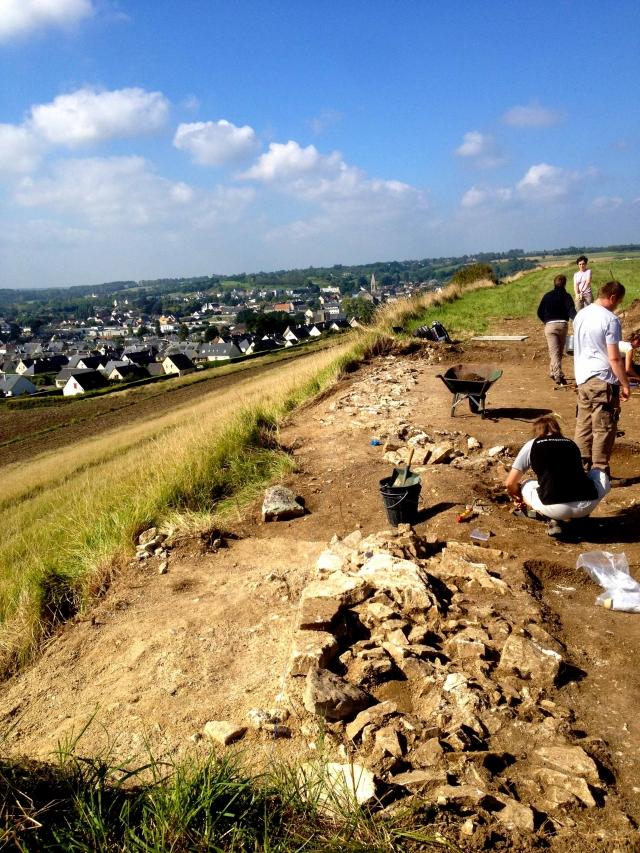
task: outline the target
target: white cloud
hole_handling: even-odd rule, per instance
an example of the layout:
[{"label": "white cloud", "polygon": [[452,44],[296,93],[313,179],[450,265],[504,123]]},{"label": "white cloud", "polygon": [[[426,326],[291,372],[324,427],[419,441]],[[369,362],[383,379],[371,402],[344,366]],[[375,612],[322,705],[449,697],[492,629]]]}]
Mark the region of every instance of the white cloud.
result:
[{"label": "white cloud", "polygon": [[100,91],[87,87],[68,94],[56,97],[52,103],[32,106],[28,125],[50,143],[74,147],[95,143],[115,137],[128,137],[157,131],[165,123],[169,109],[168,100],[159,92],[149,92],[139,88],[130,88],[108,91]]},{"label": "white cloud", "polygon": [[461,206],[466,209],[474,208],[486,205],[495,202],[501,203],[509,201],[513,198],[513,188],[505,187],[489,188],[485,187],[473,186],[463,196],[461,202]]},{"label": "white cloud", "polygon": [[321,155],[313,144],[303,148],[295,141],[290,140],[286,143],[270,143],[269,151],[261,155],[256,163],[240,177],[269,183],[278,182],[287,182],[305,176],[319,176],[323,174],[331,174],[340,169],[341,161],[340,153],[334,152],[330,155]]},{"label": "white cloud", "polygon": [[6,124],[0,124],[0,172],[13,173],[20,173],[31,172],[38,166],[42,149],[42,143],[32,134],[28,128]]},{"label": "white cloud", "polygon": [[623,206],[624,202],[624,198],[617,196],[600,196],[593,199],[590,206],[592,211],[598,213],[604,213],[613,211]]},{"label": "white cloud", "polygon": [[260,156],[255,164],[238,178],[259,181],[282,193],[300,200],[331,208],[334,215],[338,207],[340,217],[378,217],[383,210],[385,216],[393,217],[397,211],[427,207],[423,194],[412,186],[403,182],[369,177],[361,170],[345,163],[338,151],[324,156],[312,145],[302,148],[297,142],[289,140],[286,144],[272,143],[268,151]]},{"label": "white cloud", "polygon": [[33,31],[51,26],[58,27],[71,25],[92,15],[94,10],[91,0],[3,0],[0,4],[0,41],[4,41],[16,36],[26,35]]},{"label": "white cloud", "polygon": [[313,118],[309,122],[309,126],[314,134],[319,135],[325,132],[329,129],[335,126],[341,122],[344,114],[336,110],[324,110],[320,115]]},{"label": "white cloud", "polygon": [[531,166],[521,180],[517,183],[516,188],[521,197],[537,200],[543,200],[547,201],[557,199],[567,194],[576,179],[577,175],[561,168],[544,163]]},{"label": "white cloud", "polygon": [[248,126],[238,127],[224,119],[217,122],[205,122],[183,123],[178,126],[173,142],[175,147],[189,153],[193,161],[201,165],[220,166],[238,162],[253,155],[259,145],[254,129]]},{"label": "white cloud", "polygon": [[481,168],[494,168],[500,165],[504,162],[504,158],[500,153],[492,136],[473,130],[464,134],[463,141],[455,150],[457,156],[473,160],[475,164]]},{"label": "white cloud", "polygon": [[583,172],[569,170],[545,163],[539,163],[531,166],[517,183],[513,187],[506,186],[498,187],[473,185],[461,198],[461,207],[465,209],[512,204],[535,203],[542,202],[546,204],[560,201],[568,197],[571,192],[580,192],[580,187],[584,182],[598,176],[597,170],[590,168]]},{"label": "white cloud", "polygon": [[502,118],[503,123],[514,127],[527,128],[542,128],[551,126],[560,123],[564,117],[562,113],[545,107],[536,102],[532,102],[529,106],[515,106],[505,112]]},{"label": "white cloud", "polygon": [[41,179],[23,178],[16,192],[16,200],[19,205],[29,208],[39,208],[77,218],[83,226],[87,224],[95,228],[135,228],[167,223],[180,223],[198,227],[218,221],[236,221],[253,199],[254,193],[250,188],[216,188],[212,191],[199,191],[182,182],[173,182],[156,174],[144,158],[133,156],[75,159],[58,161],[53,167],[51,175]]}]

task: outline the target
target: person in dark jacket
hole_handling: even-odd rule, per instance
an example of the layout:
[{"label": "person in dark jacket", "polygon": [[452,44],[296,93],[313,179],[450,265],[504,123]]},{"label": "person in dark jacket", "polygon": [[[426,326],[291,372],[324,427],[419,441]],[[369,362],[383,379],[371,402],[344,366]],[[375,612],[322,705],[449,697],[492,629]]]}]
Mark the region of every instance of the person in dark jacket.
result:
[{"label": "person in dark jacket", "polygon": [[[558,421],[552,415],[544,415],[533,422],[533,438],[524,445],[517,455],[505,482],[506,490],[518,508],[528,506],[547,519],[547,534],[557,536],[563,532],[562,523],[590,515],[610,489],[610,478],[604,470],[594,467],[587,475],[583,468],[579,449],[575,442],[563,435]],[[538,479],[523,481],[524,473],[531,468]]]},{"label": "person in dark jacket", "polygon": [[557,386],[567,385],[562,368],[562,358],[566,341],[569,321],[575,317],[576,313],[574,302],[566,290],[566,275],[557,275],[554,280],[554,288],[543,296],[537,311],[538,318],[543,322],[550,360],[549,370],[550,376]]}]

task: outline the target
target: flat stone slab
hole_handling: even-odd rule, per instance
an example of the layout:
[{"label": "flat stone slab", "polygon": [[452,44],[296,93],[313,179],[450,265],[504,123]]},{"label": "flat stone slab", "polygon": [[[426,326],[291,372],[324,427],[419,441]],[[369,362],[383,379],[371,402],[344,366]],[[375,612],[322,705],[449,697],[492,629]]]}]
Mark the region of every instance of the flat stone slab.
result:
[{"label": "flat stone slab", "polygon": [[204,734],[211,740],[225,746],[243,737],[246,732],[247,728],[228,721],[208,721],[204,727]]}]

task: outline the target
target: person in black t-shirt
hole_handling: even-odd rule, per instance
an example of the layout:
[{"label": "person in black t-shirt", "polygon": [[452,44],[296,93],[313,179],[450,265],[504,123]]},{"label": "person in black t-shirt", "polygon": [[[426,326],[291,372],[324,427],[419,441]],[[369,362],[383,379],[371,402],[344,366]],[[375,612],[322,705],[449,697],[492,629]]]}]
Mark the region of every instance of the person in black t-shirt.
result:
[{"label": "person in black t-shirt", "polygon": [[[587,475],[583,468],[579,449],[575,442],[563,436],[558,421],[550,415],[545,415],[533,422],[533,438],[524,445],[518,453],[505,482],[506,490],[518,507],[528,506],[548,519],[547,533],[555,537],[562,532],[561,522],[590,515],[610,488],[610,480],[605,470],[594,468]],[[523,482],[524,473],[531,468],[538,479]]]},{"label": "person in black t-shirt", "polygon": [[576,314],[574,302],[566,290],[566,275],[557,275],[554,280],[554,289],[544,294],[537,310],[537,316],[544,324],[545,335],[549,352],[549,374],[557,386],[567,385],[562,368],[562,358],[567,337],[569,320],[573,319]]}]

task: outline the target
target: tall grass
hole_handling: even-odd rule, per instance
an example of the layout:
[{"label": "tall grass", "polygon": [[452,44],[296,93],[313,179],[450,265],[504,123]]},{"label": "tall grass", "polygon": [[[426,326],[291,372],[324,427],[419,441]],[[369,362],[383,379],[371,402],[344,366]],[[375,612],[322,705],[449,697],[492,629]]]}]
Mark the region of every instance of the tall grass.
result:
[{"label": "tall grass", "polygon": [[329,792],[329,801],[336,807],[327,812],[327,796],[320,800],[304,788],[295,769],[281,766],[257,778],[245,771],[238,756],[186,756],[179,764],[159,762],[152,758],[145,766],[131,769],[102,758],[80,758],[64,749],[53,764],[0,762],[0,845],[8,849],[89,853],[95,851],[138,851],[148,853],[171,851],[263,851],[267,853],[330,851],[337,853],[401,853],[420,850],[455,849],[430,827],[434,810],[420,802],[395,810],[392,816],[377,815],[358,806],[347,793]]},{"label": "tall grass", "polygon": [[153,420],[67,448],[61,452],[9,470],[3,503],[3,535],[0,544],[0,664],[5,671],[28,659],[53,623],[76,612],[105,584],[119,556],[131,551],[135,536],[147,526],[165,521],[179,523],[182,516],[209,515],[220,501],[233,494],[238,501],[247,500],[266,481],[282,475],[292,464],[288,456],[280,451],[274,439],[281,419],[295,404],[333,380],[361,345],[350,343],[288,364],[265,378],[248,376],[229,391],[214,391],[194,405]]}]

